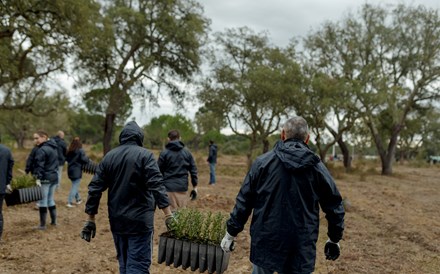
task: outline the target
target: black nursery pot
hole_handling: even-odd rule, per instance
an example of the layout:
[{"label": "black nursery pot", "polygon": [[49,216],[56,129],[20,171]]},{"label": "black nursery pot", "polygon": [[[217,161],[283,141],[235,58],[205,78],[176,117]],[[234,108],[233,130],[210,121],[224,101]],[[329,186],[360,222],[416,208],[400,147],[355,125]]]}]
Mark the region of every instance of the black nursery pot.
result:
[{"label": "black nursery pot", "polygon": [[5,195],[5,201],[7,206],[12,206],[20,204],[24,204],[41,200],[42,196],[41,187],[35,186],[33,187],[26,188],[20,189],[16,189],[10,194]]},{"label": "black nursery pot", "polygon": [[164,236],[159,236],[159,240],[158,255],[158,264],[165,262],[166,256],[166,246],[167,240],[168,238]]},{"label": "black nursery pot", "polygon": [[181,240],[176,239],[175,241],[174,250],[174,267],[177,268],[182,265],[182,253],[183,241]]},{"label": "black nursery pot", "polygon": [[191,260],[190,262],[191,256],[191,242],[187,241],[183,241],[182,250],[182,267],[185,271],[191,264]]}]

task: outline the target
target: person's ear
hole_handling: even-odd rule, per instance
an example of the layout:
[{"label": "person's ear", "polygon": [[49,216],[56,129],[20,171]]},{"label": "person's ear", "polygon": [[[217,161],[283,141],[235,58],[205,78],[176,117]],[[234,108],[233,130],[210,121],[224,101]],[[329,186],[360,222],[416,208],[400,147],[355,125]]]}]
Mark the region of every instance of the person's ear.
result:
[{"label": "person's ear", "polygon": [[286,134],[284,129],[282,129],[280,137],[282,141],[285,141],[286,139]]},{"label": "person's ear", "polygon": [[310,138],[310,134],[308,134],[305,141],[305,144],[308,144]]}]

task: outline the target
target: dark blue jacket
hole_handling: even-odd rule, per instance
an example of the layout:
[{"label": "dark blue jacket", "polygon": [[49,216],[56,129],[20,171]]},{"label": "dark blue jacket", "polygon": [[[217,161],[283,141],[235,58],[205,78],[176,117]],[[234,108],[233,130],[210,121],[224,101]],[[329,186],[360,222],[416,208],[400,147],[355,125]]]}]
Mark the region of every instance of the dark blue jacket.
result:
[{"label": "dark blue jacket", "polygon": [[13,159],[12,154],[9,148],[1,144],[0,145],[0,194],[5,194],[6,186],[6,185],[11,184],[10,183],[12,179],[12,169],[14,164],[14,160]]},{"label": "dark blue jacket", "polygon": [[54,140],[50,139],[45,142],[39,145],[36,151],[35,155],[35,159],[34,176],[38,179],[40,179],[42,184],[46,184],[55,183],[58,181],[58,160],[57,145]]},{"label": "dark blue jacket", "polygon": [[191,175],[191,182],[194,187],[198,185],[197,168],[193,156],[188,150],[184,148],[184,145],[181,141],[177,140],[175,141],[170,141],[165,148],[160,154],[158,161],[159,167],[164,179],[164,184],[168,192],[184,192],[188,190],[188,173]]},{"label": "dark blue jacket", "polygon": [[143,132],[135,122],[129,122],[122,131],[119,137],[120,145],[106,154],[98,166],[97,170],[88,187],[88,197],[85,212],[90,215],[97,214],[101,197],[103,192],[108,188],[108,212],[111,231],[117,234],[142,234],[147,232],[153,230],[154,212],[156,205],[161,209],[169,206],[169,202],[160,171],[152,153],[143,147]]},{"label": "dark blue jacket", "polygon": [[58,158],[58,162],[59,166],[63,166],[66,160],[67,145],[65,141],[58,136],[55,136],[50,139],[52,139],[56,142],[57,146]]},{"label": "dark blue jacket", "polygon": [[217,145],[213,144],[212,143],[209,147],[209,153],[207,161],[210,163],[217,163]]},{"label": "dark blue jacket", "polygon": [[84,150],[81,148],[74,151],[69,152],[66,156],[66,159],[68,163],[68,177],[70,180],[74,180],[82,178],[82,166],[88,163],[89,159],[85,154]]},{"label": "dark blue jacket", "polygon": [[251,238],[251,246],[250,259],[254,264],[272,271],[287,273],[310,273],[314,271],[316,252],[316,245],[319,229],[319,205],[326,215],[328,223],[328,235],[331,240],[337,242],[342,238],[344,227],[344,210],[341,196],[330,174],[322,162],[302,141],[290,139],[284,142],[280,140],[272,150],[256,159],[248,173],[237,197],[235,206],[227,223],[227,230],[229,234],[235,236],[242,231],[249,216],[253,212],[250,230]]},{"label": "dark blue jacket", "polygon": [[32,175],[34,174],[34,170],[36,166],[35,155],[36,157],[36,151],[37,151],[39,147],[38,146],[34,146],[29,155],[26,161],[26,165],[25,170],[26,174],[27,174],[31,173]]}]

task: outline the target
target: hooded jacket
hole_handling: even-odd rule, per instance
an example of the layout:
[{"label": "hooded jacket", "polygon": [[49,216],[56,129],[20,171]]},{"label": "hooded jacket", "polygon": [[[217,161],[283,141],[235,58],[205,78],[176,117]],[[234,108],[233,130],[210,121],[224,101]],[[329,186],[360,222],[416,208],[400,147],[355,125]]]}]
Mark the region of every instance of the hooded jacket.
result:
[{"label": "hooded jacket", "polygon": [[53,139],[49,139],[39,145],[35,153],[34,169],[33,174],[37,179],[41,180],[41,184],[47,184],[56,183],[58,180],[58,161],[57,144]]},{"label": "hooded jacket", "polygon": [[82,166],[88,163],[89,159],[82,148],[80,148],[73,151],[71,151],[66,155],[66,159],[68,163],[68,177],[70,180],[74,180],[82,178]]},{"label": "hooded jacket", "polygon": [[217,162],[217,145],[215,144],[211,144],[209,147],[209,154],[207,160],[208,162],[212,164],[216,164]]},{"label": "hooded jacket", "polygon": [[65,141],[60,137],[59,136],[55,136],[50,139],[53,139],[56,143],[57,145],[58,161],[59,166],[63,166],[66,160],[67,145]]},{"label": "hooded jacket", "polygon": [[123,129],[119,137],[120,145],[106,154],[98,166],[97,170],[88,187],[88,197],[85,212],[90,215],[97,215],[102,192],[108,189],[108,212],[111,230],[115,234],[142,234],[153,230],[154,212],[156,205],[161,209],[169,206],[169,202],[160,171],[152,153],[143,147],[143,132],[135,122],[129,122]]},{"label": "hooded jacket", "polygon": [[4,193],[5,195],[6,185],[11,184],[10,183],[12,179],[12,171],[14,163],[13,157],[11,152],[9,148],[1,144],[0,145],[0,195]]},{"label": "hooded jacket", "polygon": [[160,154],[158,161],[159,168],[164,178],[164,184],[168,192],[184,192],[188,191],[188,173],[190,173],[192,185],[196,187],[198,183],[197,168],[193,156],[188,150],[184,148],[184,144],[178,140],[168,142],[165,148]]},{"label": "hooded jacket", "polygon": [[325,213],[328,223],[328,236],[332,241],[337,242],[342,238],[344,227],[344,212],[341,196],[330,174],[322,162],[308,147],[304,142],[293,139],[279,141],[271,151],[257,158],[247,175],[236,199],[236,204],[227,223],[227,230],[230,235],[235,236],[242,231],[247,220],[253,210],[250,232],[251,236],[251,246],[250,259],[254,264],[272,271],[287,273],[310,273],[314,271],[316,252],[316,245],[319,229],[319,205]]},{"label": "hooded jacket", "polygon": [[34,175],[35,172],[34,171],[36,164],[35,160],[36,152],[37,151],[39,147],[38,146],[34,146],[29,155],[26,161],[26,165],[25,170],[26,174],[30,174]]}]

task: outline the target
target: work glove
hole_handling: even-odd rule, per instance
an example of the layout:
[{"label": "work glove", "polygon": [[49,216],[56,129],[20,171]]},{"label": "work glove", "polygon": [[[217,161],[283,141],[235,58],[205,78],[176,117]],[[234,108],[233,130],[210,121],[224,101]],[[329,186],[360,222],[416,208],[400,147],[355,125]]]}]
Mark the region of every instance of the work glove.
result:
[{"label": "work glove", "polygon": [[41,180],[39,179],[36,180],[36,185],[40,187],[41,187]]},{"label": "work glove", "polygon": [[173,225],[176,221],[176,220],[173,214],[170,214],[165,216],[165,224],[167,228],[167,231],[172,231],[173,229]]},{"label": "work glove", "polygon": [[198,192],[197,193],[197,189],[193,189],[190,194],[190,200],[196,200]]},{"label": "work glove", "polygon": [[11,194],[13,191],[13,190],[10,184],[7,184],[6,187],[6,192],[7,194]]},{"label": "work glove", "polygon": [[235,237],[230,235],[227,231],[221,242],[221,245],[220,245],[224,252],[228,253],[229,252],[233,251],[235,248]]},{"label": "work glove", "polygon": [[86,221],[82,230],[80,234],[82,239],[87,240],[85,241],[90,242],[92,237],[93,238],[94,238],[96,233],[96,227],[95,222],[91,221]]},{"label": "work glove", "polygon": [[339,243],[332,242],[330,239],[328,239],[325,245],[324,250],[325,255],[327,260],[336,260],[340,255],[340,247]]}]

